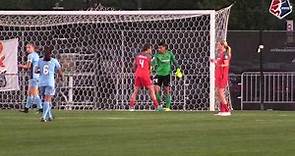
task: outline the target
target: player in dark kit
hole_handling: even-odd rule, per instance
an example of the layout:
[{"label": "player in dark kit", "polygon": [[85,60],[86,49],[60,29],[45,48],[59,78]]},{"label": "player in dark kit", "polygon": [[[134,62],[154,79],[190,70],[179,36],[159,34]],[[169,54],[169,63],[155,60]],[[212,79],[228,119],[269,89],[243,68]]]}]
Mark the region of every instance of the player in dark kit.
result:
[{"label": "player in dark kit", "polygon": [[154,69],[156,75],[154,78],[156,96],[159,103],[161,102],[161,96],[160,91],[161,93],[161,87],[163,87],[164,92],[165,106],[164,110],[166,111],[170,111],[171,103],[172,102],[171,93],[170,78],[172,71],[172,66],[173,64],[176,68],[176,74],[175,72],[176,77],[181,78],[183,75],[175,59],[175,55],[168,49],[168,45],[163,42],[160,42],[158,46],[158,52],[154,55],[153,62],[153,71]]},{"label": "player in dark kit", "polygon": [[147,89],[148,89],[149,93],[154,105],[154,108],[158,111],[159,111],[158,106],[158,102],[156,98],[154,89],[152,81],[150,77],[151,75],[151,62],[152,54],[151,45],[147,44],[145,44],[142,50],[142,52],[137,55],[134,62],[133,69],[135,73],[135,79],[134,90],[131,96],[130,103],[130,111],[134,111],[134,107],[136,102],[136,98],[139,90],[140,89],[144,87]]}]

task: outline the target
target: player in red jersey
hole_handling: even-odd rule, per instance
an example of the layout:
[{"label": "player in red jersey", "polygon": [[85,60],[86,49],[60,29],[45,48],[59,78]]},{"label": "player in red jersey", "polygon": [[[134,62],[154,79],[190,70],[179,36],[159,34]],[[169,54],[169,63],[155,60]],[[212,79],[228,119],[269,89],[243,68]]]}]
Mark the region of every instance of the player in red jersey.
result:
[{"label": "player in red jersey", "polygon": [[155,109],[158,110],[158,102],[156,98],[154,89],[152,81],[150,77],[152,75],[150,74],[151,68],[151,62],[152,54],[151,45],[149,44],[145,44],[142,50],[142,52],[137,55],[134,62],[133,69],[135,73],[135,79],[134,90],[131,96],[130,103],[130,110],[132,111],[134,110],[134,106],[136,102],[136,98],[139,90],[140,89],[144,87],[149,90],[149,93],[154,105]]},{"label": "player in red jersey", "polygon": [[5,69],[6,71],[4,62],[5,58],[4,49],[4,45],[0,40],[0,73],[4,72],[2,73],[4,73]]},{"label": "player in red jersey", "polygon": [[215,63],[215,84],[217,91],[217,95],[219,99],[220,103],[219,108],[220,106],[220,112],[217,114],[215,115],[226,116],[230,116],[231,114],[231,110],[227,101],[225,93],[225,88],[226,88],[228,84],[229,72],[229,64],[231,57],[231,49],[226,42],[227,41],[220,41],[216,43],[217,53],[217,58],[214,60],[210,60]]}]

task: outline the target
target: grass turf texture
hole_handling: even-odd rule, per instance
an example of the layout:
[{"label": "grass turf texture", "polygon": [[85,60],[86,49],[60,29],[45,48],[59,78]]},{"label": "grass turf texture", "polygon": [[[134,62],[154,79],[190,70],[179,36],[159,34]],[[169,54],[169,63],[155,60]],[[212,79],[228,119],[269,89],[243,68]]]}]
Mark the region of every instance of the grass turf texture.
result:
[{"label": "grass turf texture", "polygon": [[55,111],[56,120],[52,122],[41,123],[38,115],[33,112],[26,114],[15,111],[0,111],[0,156],[92,156],[96,155],[103,156],[133,156],[137,155],[148,156],[174,156],[178,155],[189,156],[275,156],[281,155],[290,156],[295,154],[295,112],[281,112],[269,111],[261,112],[257,111],[245,112],[234,112],[232,116],[228,117],[213,116],[213,112],[125,112],[107,111],[99,112]]}]

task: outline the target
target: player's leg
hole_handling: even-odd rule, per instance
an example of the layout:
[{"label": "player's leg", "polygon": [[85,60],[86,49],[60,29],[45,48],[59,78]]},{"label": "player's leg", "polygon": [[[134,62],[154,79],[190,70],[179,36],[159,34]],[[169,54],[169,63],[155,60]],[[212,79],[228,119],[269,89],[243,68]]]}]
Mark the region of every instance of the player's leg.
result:
[{"label": "player's leg", "polygon": [[219,98],[220,104],[220,112],[216,115],[225,116],[230,116],[231,114],[230,110],[228,106],[225,94],[225,88],[223,87],[219,88],[217,88],[218,100]]},{"label": "player's leg", "polygon": [[164,84],[163,82],[164,88],[164,92],[165,104],[166,108],[165,106],[165,111],[170,111],[171,109],[171,101],[172,103],[171,90],[172,90],[170,84],[170,75],[166,76],[165,75]]},{"label": "player's leg", "polygon": [[44,86],[40,86],[38,89],[38,91],[40,95],[40,99],[42,104],[41,103],[42,107],[42,113],[44,109],[43,106],[43,105],[45,94],[45,88],[47,87]]},{"label": "player's leg", "polygon": [[129,108],[132,112],[134,110],[137,96],[138,92],[140,88],[141,87],[139,87],[135,85],[134,88],[134,90],[130,98],[130,108]]},{"label": "player's leg", "polygon": [[165,111],[170,111],[171,109],[172,98],[171,95],[171,87],[169,86],[164,86],[164,91],[165,105]]},{"label": "player's leg", "polygon": [[139,77],[135,77],[134,88],[134,90],[132,94],[131,93],[130,102],[130,108],[128,108],[132,111],[134,111],[134,109],[135,105],[138,92],[142,85],[141,78]]},{"label": "player's leg", "polygon": [[31,83],[32,85],[32,80],[33,79],[29,80],[28,90],[27,91],[27,96],[26,103],[24,109],[25,110],[23,110],[20,112],[28,113],[30,107],[31,108],[32,107],[33,99],[32,92],[32,88]]},{"label": "player's leg", "polygon": [[227,97],[226,99],[225,89],[228,83],[228,74],[226,73],[224,73],[222,79],[221,78],[220,88],[222,88],[222,90],[220,90],[220,95],[221,101],[224,107],[225,111],[226,112],[230,112],[231,109],[230,108],[228,104]]},{"label": "player's leg", "polygon": [[34,102],[37,106],[37,110],[38,108],[39,112],[42,112],[42,103],[39,95],[38,84],[38,79],[32,79],[31,88],[31,93],[33,101],[33,104]]},{"label": "player's leg", "polygon": [[224,105],[226,102],[224,94],[224,88],[217,88],[217,96],[219,100],[220,104],[219,106],[220,108],[220,112],[226,112],[225,105]]},{"label": "player's leg", "polygon": [[46,119],[46,115],[48,110],[48,105],[46,104],[45,106],[44,102],[45,104],[45,99],[47,98],[45,94],[46,86],[40,86],[39,89],[41,97],[41,101],[43,101],[43,105],[42,103],[43,107],[41,108],[43,108],[42,112],[41,121],[45,121],[43,122],[47,121],[44,119]]},{"label": "player's leg", "polygon": [[52,102],[53,96],[49,104],[49,111],[47,115],[48,121],[52,121],[53,119],[52,106],[53,108]]},{"label": "player's leg", "polygon": [[43,111],[42,117],[41,121],[51,121],[53,118],[51,110],[52,104],[51,105],[52,98],[55,93],[55,89],[54,88],[50,86],[46,86],[45,88],[44,86],[44,96]]},{"label": "player's leg", "polygon": [[148,89],[149,93],[150,96],[153,102],[154,106],[154,107],[157,111],[159,105],[155,94],[155,89],[153,85],[153,83],[149,76],[145,77],[143,77],[142,80],[143,86]]},{"label": "player's leg", "polygon": [[154,85],[155,95],[158,102],[159,103],[161,103],[161,87],[158,85]]},{"label": "player's leg", "polygon": [[154,87],[156,98],[159,104],[161,103],[161,88],[162,82],[161,78],[158,77],[160,76],[157,76],[153,79]]},{"label": "player's leg", "polygon": [[55,94],[55,88],[51,87],[49,87],[48,92],[47,94],[50,95],[48,100],[49,102],[49,106],[48,104],[49,108],[48,107],[49,110],[47,116],[48,120],[51,121],[53,120],[52,105],[53,107],[52,102],[52,100]]},{"label": "player's leg", "polygon": [[[46,117],[48,112],[48,106],[46,102],[44,100],[43,103],[43,109],[41,118],[41,122],[46,122],[47,121]],[[45,100],[46,95],[45,97],[44,95],[43,99]]]},{"label": "player's leg", "polygon": [[46,95],[44,96],[43,109],[42,117],[41,121],[47,122],[45,121],[51,120],[49,117],[51,106],[50,108],[51,97],[50,95]]},{"label": "player's leg", "polygon": [[148,89],[149,93],[150,96],[153,102],[154,106],[154,107],[156,110],[159,109],[159,104],[155,94],[155,89],[153,85],[150,85],[146,87]]},{"label": "player's leg", "polygon": [[226,107],[225,102],[226,104],[225,97],[225,92],[223,80],[223,75],[214,75],[216,76],[215,79],[216,92],[219,103],[219,111],[221,111],[217,114],[215,115],[219,115],[223,116],[226,111]]}]

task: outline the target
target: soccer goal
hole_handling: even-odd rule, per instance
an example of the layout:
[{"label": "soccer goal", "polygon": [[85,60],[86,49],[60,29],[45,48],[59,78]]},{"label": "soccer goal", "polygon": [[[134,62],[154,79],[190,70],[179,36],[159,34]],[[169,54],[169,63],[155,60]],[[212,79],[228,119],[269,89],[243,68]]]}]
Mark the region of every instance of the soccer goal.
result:
[{"label": "soccer goal", "polygon": [[[156,46],[159,41],[165,41],[176,56],[177,61],[184,73],[184,77],[180,80],[171,75],[173,93],[172,97],[173,101],[172,110],[215,110],[214,75],[214,65],[209,63],[209,58],[215,58],[215,44],[217,40],[226,38],[228,20],[231,6],[218,11],[210,10],[186,11],[0,11],[0,40],[19,38],[19,54],[18,61],[26,62],[26,54],[23,49],[26,42],[35,42],[40,49],[41,56],[44,46],[54,45],[54,56],[61,61],[65,72],[65,81],[59,83],[54,101],[55,108],[66,109],[97,109],[101,110],[118,109],[124,110],[128,108],[129,99],[133,88],[133,74],[131,69],[134,57],[146,42]],[[23,72],[19,72],[21,87],[20,91],[7,91],[0,94],[0,107],[20,108],[26,96],[26,80],[29,76]],[[148,96],[143,91],[138,97],[136,109],[143,110],[150,110],[152,105]]]}]

